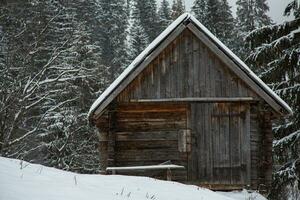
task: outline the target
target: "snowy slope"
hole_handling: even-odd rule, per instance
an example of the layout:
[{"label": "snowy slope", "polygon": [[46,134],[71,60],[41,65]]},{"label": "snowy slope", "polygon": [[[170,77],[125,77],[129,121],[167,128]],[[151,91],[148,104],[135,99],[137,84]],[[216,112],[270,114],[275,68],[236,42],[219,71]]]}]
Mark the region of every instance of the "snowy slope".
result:
[{"label": "snowy slope", "polygon": [[[194,186],[190,186],[174,182],[162,181],[150,178],[142,177],[136,177],[112,175],[108,176],[102,175],[83,175],[64,171],[35,164],[31,164],[17,160],[0,157],[0,200],[78,200],[82,199],[97,200],[117,200],[121,199],[136,200],[150,199],[151,200],[177,200],[182,199],[187,200],[191,199],[212,200],[230,200],[231,193],[219,194],[206,189],[201,188]],[[233,198],[244,200],[244,196],[241,198]]]}]

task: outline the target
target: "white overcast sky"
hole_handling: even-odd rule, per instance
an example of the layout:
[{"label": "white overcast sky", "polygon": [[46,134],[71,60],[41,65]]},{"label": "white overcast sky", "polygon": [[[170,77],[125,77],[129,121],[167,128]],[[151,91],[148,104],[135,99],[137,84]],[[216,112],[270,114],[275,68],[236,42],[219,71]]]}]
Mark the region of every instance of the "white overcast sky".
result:
[{"label": "white overcast sky", "polygon": [[[287,19],[288,18],[283,17],[283,12],[286,6],[289,2],[289,0],[267,0],[270,8],[269,15],[274,21],[275,22],[281,22]],[[188,12],[194,1],[195,0],[185,0],[185,2]],[[236,8],[235,4],[236,0],[228,0],[229,3],[232,7],[234,14],[236,9]],[[172,0],[168,0],[171,2],[172,2]],[[160,1],[162,0],[157,0]]]}]

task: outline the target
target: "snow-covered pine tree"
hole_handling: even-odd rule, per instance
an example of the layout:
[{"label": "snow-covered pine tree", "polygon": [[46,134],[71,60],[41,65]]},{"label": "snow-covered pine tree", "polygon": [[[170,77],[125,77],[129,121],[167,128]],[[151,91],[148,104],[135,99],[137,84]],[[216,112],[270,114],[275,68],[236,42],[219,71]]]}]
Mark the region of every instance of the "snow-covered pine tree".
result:
[{"label": "snow-covered pine tree", "polygon": [[[7,114],[4,112],[7,111],[4,106],[7,106],[8,102],[7,101],[7,97],[10,92],[9,88],[9,82],[12,80],[7,80],[13,78],[8,76],[8,68],[6,62],[7,55],[6,54],[8,51],[7,47],[8,47],[7,43],[7,39],[5,36],[4,29],[3,31],[3,26],[1,23],[0,28],[0,36],[1,40],[0,45],[0,91],[0,152],[1,152],[5,135],[4,130],[5,125],[6,127],[6,118]],[[0,13],[1,15],[1,10]]]},{"label": "snow-covered pine tree", "polygon": [[124,68],[128,63],[126,48],[126,41],[128,22],[128,18],[126,5],[125,0],[97,0],[98,9],[96,18],[98,23],[97,31],[99,35],[99,46],[101,46],[102,52],[101,57],[103,65],[109,68],[111,82],[122,72]]},{"label": "snow-covered pine tree", "polygon": [[[47,40],[49,46],[57,44],[64,43],[63,51],[57,57],[55,61],[51,64],[51,68],[56,70],[50,70],[46,80],[48,87],[57,92],[50,95],[41,108],[45,115],[45,119],[43,123],[43,128],[41,131],[42,139],[46,145],[48,154],[46,157],[45,164],[67,170],[83,172],[88,172],[97,171],[99,166],[98,159],[95,134],[89,130],[86,122],[87,116],[88,106],[94,98],[92,85],[97,76],[101,77],[102,74],[98,74],[96,69],[103,67],[99,64],[100,52],[100,48],[90,43],[90,35],[81,11],[84,10],[86,4],[69,3],[65,4],[58,1],[56,5],[51,2],[43,3],[48,11],[47,15],[52,16],[56,16],[49,25],[49,35],[56,35],[61,36]],[[57,76],[60,78],[54,80],[50,78]],[[64,20],[63,24],[59,23]]]},{"label": "snow-covered pine tree", "polygon": [[218,30],[220,30],[220,32],[218,34],[221,41],[225,44],[234,52],[238,52],[239,46],[236,35],[237,29],[235,25],[235,20],[233,17],[232,12],[227,0],[220,0],[220,10],[219,12],[222,19],[218,24]]},{"label": "snow-covered pine tree", "polygon": [[159,20],[157,12],[157,7],[156,0],[133,0],[133,5],[135,8],[136,12],[137,13],[133,14],[133,18],[139,18],[141,25],[145,31],[150,42],[154,40],[157,36],[158,35],[160,30],[159,27]]},{"label": "snow-covered pine tree", "polygon": [[146,48],[149,43],[149,39],[143,27],[142,26],[139,18],[134,18],[136,19],[132,19],[132,22],[129,33],[129,58],[131,61],[135,59],[139,54],[140,53]]},{"label": "snow-covered pine tree", "polygon": [[[1,134],[0,143],[0,154],[3,156],[24,158],[24,153],[32,148],[32,144],[24,142],[29,138],[34,136],[40,126],[40,119],[38,106],[42,104],[50,91],[46,93],[42,92],[39,88],[38,82],[43,79],[41,77],[45,72],[49,65],[46,64],[52,61],[41,57],[46,54],[42,47],[44,40],[44,31],[47,20],[37,14],[41,8],[39,4],[34,5],[26,1],[9,1],[2,4],[0,8],[0,25],[2,28],[2,40],[5,41],[6,47],[2,49],[1,56],[4,62],[1,66],[1,85],[5,85],[1,89],[1,110],[0,114],[1,124],[0,130]],[[38,53],[42,56],[37,56]]]},{"label": "snow-covered pine tree", "polygon": [[[84,7],[79,8],[77,4],[67,3],[53,0],[33,3],[25,1],[18,1],[6,4],[0,8],[1,17],[0,24],[3,29],[5,42],[7,41],[8,47],[3,53],[5,60],[3,74],[5,78],[0,80],[1,84],[5,84],[5,90],[1,89],[1,102],[1,106],[0,118],[4,120],[0,130],[2,134],[0,151],[1,155],[18,158],[75,171],[96,171],[99,167],[97,161],[98,155],[95,144],[96,143],[95,134],[88,131],[86,120],[86,113],[91,102],[91,84],[100,77],[95,72],[97,68],[102,66],[99,63],[99,48],[91,44],[89,38],[89,33],[86,29],[82,16],[78,13]],[[94,157],[87,162],[86,157]]]},{"label": "snow-covered pine tree", "polygon": [[272,24],[272,20],[271,19],[267,14],[268,10],[269,12],[269,7],[266,1],[267,0],[237,0],[236,5],[237,5],[236,20],[237,20],[238,34],[239,40],[241,44],[241,47],[238,53],[239,56],[244,59],[249,55],[250,49],[247,47],[243,45],[245,36],[251,31],[264,26],[270,25]]},{"label": "snow-covered pine tree", "polygon": [[191,9],[191,10],[194,14],[197,19],[203,24],[207,24],[207,0],[195,0]]},{"label": "snow-covered pine tree", "polygon": [[220,11],[220,9],[221,5],[219,0],[207,0],[207,8],[206,12],[207,12],[206,20],[206,24],[204,24],[207,28],[219,38],[221,30],[219,25],[221,24],[222,17]]},{"label": "snow-covered pine tree", "polygon": [[286,7],[285,15],[294,15],[295,19],[281,24],[266,26],[251,32],[246,38],[253,50],[247,60],[254,65],[252,66],[257,66],[256,70],[259,71],[261,78],[284,99],[289,103],[293,110],[294,114],[288,118],[276,122],[273,129],[274,137],[273,150],[274,148],[274,159],[275,168],[270,199],[300,199],[300,186],[299,182],[300,178],[300,60],[299,56],[300,52],[300,21],[298,1],[294,0]]},{"label": "snow-covered pine tree", "polygon": [[185,12],[185,5],[183,1],[181,0],[173,0],[171,12],[171,16],[173,20],[174,20],[179,17],[179,16]]},{"label": "snow-covered pine tree", "polygon": [[161,3],[161,4],[158,10],[159,21],[159,25],[160,31],[161,32],[172,22],[171,11],[170,5],[168,1],[169,0],[163,0]]},{"label": "snow-covered pine tree", "polygon": [[224,43],[230,48],[234,50],[236,46],[234,41],[236,41],[235,37],[235,30],[234,19],[232,15],[232,12],[227,0],[196,0],[192,7],[192,11],[197,19],[204,25]]}]

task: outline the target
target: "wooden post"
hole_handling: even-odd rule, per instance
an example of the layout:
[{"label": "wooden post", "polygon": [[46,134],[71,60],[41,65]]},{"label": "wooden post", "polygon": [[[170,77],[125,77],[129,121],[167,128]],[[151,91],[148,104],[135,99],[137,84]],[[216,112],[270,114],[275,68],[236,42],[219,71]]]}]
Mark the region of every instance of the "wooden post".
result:
[{"label": "wooden post", "polygon": [[99,144],[100,160],[100,166],[101,164],[100,168],[103,174],[104,173],[106,172],[106,169],[108,164],[107,160],[108,162],[108,133],[104,131],[100,131],[99,134],[100,138],[99,136]]},{"label": "wooden post", "polygon": [[107,149],[108,153],[108,166],[115,166],[115,149],[116,141],[115,143],[116,138],[115,134],[116,124],[116,116],[115,107],[116,107],[115,103],[113,103],[110,108],[109,115],[109,123],[108,140],[108,145]]},{"label": "wooden post", "polygon": [[273,137],[272,130],[271,113],[266,111],[262,112],[261,121],[261,125],[260,123],[261,129],[262,138],[261,140],[260,155],[261,153],[260,159],[261,161],[260,165],[259,182],[259,190],[261,190],[261,192],[266,192],[268,191],[272,181],[272,147]]},{"label": "wooden post", "polygon": [[171,170],[169,167],[167,170],[167,181],[171,181],[172,179],[172,175]]}]

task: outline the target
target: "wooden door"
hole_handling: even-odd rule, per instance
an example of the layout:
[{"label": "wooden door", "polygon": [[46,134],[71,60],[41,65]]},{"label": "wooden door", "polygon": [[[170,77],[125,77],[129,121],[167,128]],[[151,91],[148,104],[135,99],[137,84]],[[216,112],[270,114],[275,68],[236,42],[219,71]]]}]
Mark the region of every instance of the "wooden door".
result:
[{"label": "wooden door", "polygon": [[189,180],[197,182],[204,185],[208,185],[212,187],[220,188],[228,186],[231,187],[241,187],[250,183],[250,120],[249,105],[240,103],[193,103],[191,106],[191,110],[190,123],[192,130],[193,141],[192,152],[189,158],[188,164],[189,168],[188,174]]}]

